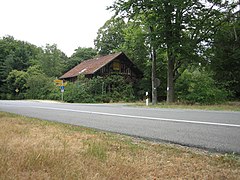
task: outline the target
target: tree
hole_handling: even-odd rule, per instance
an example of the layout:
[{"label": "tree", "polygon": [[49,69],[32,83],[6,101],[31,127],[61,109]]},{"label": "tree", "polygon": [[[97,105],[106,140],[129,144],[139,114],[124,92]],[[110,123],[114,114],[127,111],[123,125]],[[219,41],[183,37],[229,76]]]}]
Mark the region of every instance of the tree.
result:
[{"label": "tree", "polygon": [[64,72],[66,64],[67,58],[67,57],[62,51],[58,49],[56,44],[52,45],[47,44],[45,48],[43,48],[43,51],[34,59],[33,64],[34,65],[39,65],[44,73],[49,77],[56,77],[60,76]]},{"label": "tree", "polygon": [[17,40],[10,36],[7,36],[0,39],[0,58],[1,62],[5,64],[7,68],[7,74],[12,70],[14,69],[19,70],[26,70],[31,64],[31,60],[37,56],[40,50],[40,49],[36,47],[36,46],[26,42]]},{"label": "tree", "polygon": [[[149,45],[149,41],[146,38],[148,31],[148,27],[142,26],[140,21],[136,19],[133,21],[128,21],[125,28],[123,30],[123,35],[124,39],[123,43],[120,47],[119,51],[123,51],[138,67],[144,74],[144,75],[143,79],[136,84],[134,86],[136,93],[140,97],[142,98],[145,94],[145,92],[150,90],[149,88],[151,84],[151,72],[152,64],[151,66],[151,61],[149,61],[149,54],[151,54],[151,50]],[[159,63],[159,58],[158,60],[156,56],[157,63]],[[158,72],[155,74],[159,74]]]},{"label": "tree", "polygon": [[26,97],[30,99],[51,99],[55,100],[60,99],[60,92],[59,88],[55,86],[53,82],[54,78],[48,77],[47,76],[43,71],[40,66],[36,65],[34,66],[30,66],[27,71],[28,77],[25,85],[27,88],[26,93]]},{"label": "tree", "polygon": [[[144,73],[144,77],[141,81],[134,85],[136,93],[142,98],[147,90],[149,92],[149,85],[151,85],[151,78],[154,79],[153,83],[155,83],[157,78],[164,82],[166,78],[165,73],[161,77],[157,76],[161,73],[165,72],[166,67],[164,51],[160,49],[156,49],[155,56],[152,55],[153,40],[155,35],[152,33],[153,38],[149,39],[150,30],[149,25],[143,25],[141,21],[146,21],[144,17],[140,16],[138,17],[134,17],[134,20],[130,20],[126,23],[124,25],[121,29],[122,29],[122,37],[123,41],[118,43],[118,48],[113,50],[111,46],[108,46],[108,51],[121,51],[125,53]],[[158,93],[161,97],[162,100],[165,93],[164,91],[166,88],[165,84],[161,83],[160,91]],[[157,93],[156,89],[152,88],[153,90],[153,94],[154,104],[157,100]],[[101,35],[99,31],[98,36],[103,36],[108,37],[105,39],[111,39],[112,33],[106,33],[105,35]],[[160,66],[155,66],[152,68],[152,64],[154,64],[152,60],[153,57],[156,64],[160,64]],[[114,28],[111,26],[112,29],[119,29],[119,24],[112,24],[118,26]],[[155,69],[156,73],[153,73],[154,77],[152,78],[152,73],[151,69]],[[98,44],[105,46],[103,41]]]},{"label": "tree", "polygon": [[145,28],[140,26],[141,24],[137,22],[135,22],[129,21],[125,26],[123,30],[123,40],[122,44],[119,44],[119,49],[116,50],[121,51],[125,53],[143,72],[146,70],[146,64],[148,59],[149,53],[149,47],[147,46],[146,39],[146,30]]},{"label": "tree", "polygon": [[211,68],[214,72],[214,78],[220,85],[225,87],[227,89],[232,92],[234,98],[240,98],[240,79],[239,81],[240,73],[240,57],[240,21],[238,17],[237,21],[230,22],[223,25],[215,35],[212,52],[213,56],[210,63],[211,67]]},{"label": "tree", "polygon": [[8,86],[6,82],[6,80],[10,72],[14,70],[21,71],[26,71],[29,66],[31,65],[32,59],[35,59],[40,51],[40,49],[34,45],[31,44],[23,41],[15,40],[13,37],[9,36],[5,36],[7,37],[0,38],[0,98],[6,98],[5,94],[11,93],[13,92],[9,92]]},{"label": "tree", "polygon": [[90,59],[96,56],[97,55],[97,51],[94,49],[90,47],[91,48],[86,48],[78,47],[70,58],[68,59],[66,67],[66,71],[67,71],[77,65],[81,63],[82,61]]},{"label": "tree", "polygon": [[[163,0],[155,0],[151,1],[147,0],[130,0],[126,1],[118,0],[113,5],[111,9],[115,10],[117,14],[128,18],[133,19],[137,16],[145,17],[145,21],[141,23],[150,27],[150,32],[147,37],[152,40],[150,44],[153,49],[161,48],[165,49],[167,55],[168,63],[167,93],[167,102],[172,103],[174,100],[174,85],[177,78],[181,75],[180,68],[192,62],[192,60],[197,61],[202,52],[211,39],[216,29],[225,21],[229,18],[229,12],[235,7],[233,3],[217,1],[212,1],[210,0],[206,2],[187,0],[182,1],[176,0],[171,0],[167,1]],[[155,55],[154,50],[152,54]],[[154,85],[154,78],[153,83]]]},{"label": "tree", "polygon": [[98,30],[97,37],[94,41],[95,46],[98,52],[98,54],[102,55],[106,55],[110,54],[114,52],[114,50],[119,49],[119,48],[124,41],[123,35],[123,31],[125,27],[125,23],[123,19],[121,18],[112,18],[109,20]]},{"label": "tree", "polygon": [[12,70],[8,75],[6,82],[8,86],[8,91],[12,96],[14,98],[18,98],[23,99],[25,97],[26,89],[27,89],[26,84],[28,76],[29,75],[25,72],[24,71]]}]

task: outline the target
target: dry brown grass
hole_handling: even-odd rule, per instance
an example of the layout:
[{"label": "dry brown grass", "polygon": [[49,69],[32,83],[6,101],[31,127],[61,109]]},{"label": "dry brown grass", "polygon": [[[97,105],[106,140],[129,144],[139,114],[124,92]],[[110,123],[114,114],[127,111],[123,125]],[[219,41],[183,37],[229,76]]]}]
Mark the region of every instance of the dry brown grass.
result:
[{"label": "dry brown grass", "polygon": [[240,163],[239,156],[228,155],[212,154],[188,148],[180,147],[173,145],[156,144],[124,136],[101,132],[79,127],[48,122],[0,112],[0,179],[99,179],[196,179],[240,179]]}]

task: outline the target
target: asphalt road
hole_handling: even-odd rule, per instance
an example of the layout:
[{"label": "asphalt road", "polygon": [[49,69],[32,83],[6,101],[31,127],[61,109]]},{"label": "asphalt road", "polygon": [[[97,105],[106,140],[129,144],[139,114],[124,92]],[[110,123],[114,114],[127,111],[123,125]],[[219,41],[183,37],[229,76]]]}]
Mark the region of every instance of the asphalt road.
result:
[{"label": "asphalt road", "polygon": [[240,112],[211,111],[164,109],[129,107],[125,105],[113,104],[79,104],[57,103],[26,101],[0,101],[0,111],[4,111],[42,119],[77,125],[94,128],[102,130],[120,133],[152,140],[168,142],[194,147],[206,149],[211,151],[236,153],[240,154]]}]

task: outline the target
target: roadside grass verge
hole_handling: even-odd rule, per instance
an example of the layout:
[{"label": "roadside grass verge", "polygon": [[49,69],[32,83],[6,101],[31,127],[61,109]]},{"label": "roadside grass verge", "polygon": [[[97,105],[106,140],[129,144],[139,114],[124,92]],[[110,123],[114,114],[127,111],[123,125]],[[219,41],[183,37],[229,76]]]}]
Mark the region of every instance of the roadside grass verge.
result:
[{"label": "roadside grass verge", "polygon": [[[230,102],[222,104],[208,105],[192,104],[176,103],[170,103],[172,104],[164,103],[159,103],[156,105],[151,105],[150,102],[148,107],[157,108],[167,108],[180,109],[203,110],[207,110],[224,111],[240,111],[240,102]],[[128,105],[133,106],[139,106],[141,107],[146,106],[144,102],[139,102],[135,103],[131,103]]]},{"label": "roadside grass verge", "polygon": [[126,136],[103,132],[81,127],[46,121],[0,112],[0,179],[100,179],[191,179],[240,179],[240,157],[236,155],[211,153],[204,151],[175,145],[154,143]]}]

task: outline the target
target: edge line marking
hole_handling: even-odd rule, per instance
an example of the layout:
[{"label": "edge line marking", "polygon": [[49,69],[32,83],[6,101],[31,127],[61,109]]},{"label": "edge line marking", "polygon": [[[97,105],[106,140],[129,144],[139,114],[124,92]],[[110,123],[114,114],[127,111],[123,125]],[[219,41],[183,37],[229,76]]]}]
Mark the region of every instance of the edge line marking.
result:
[{"label": "edge line marking", "polygon": [[59,108],[46,107],[36,106],[30,106],[33,108],[44,109],[55,110],[62,111],[66,111],[82,113],[93,114],[109,116],[113,116],[129,118],[142,119],[158,120],[159,121],[173,122],[184,123],[195,124],[212,125],[219,126],[236,127],[240,128],[240,125],[236,124],[219,123],[209,122],[199,121],[181,120],[177,119],[159,118],[155,117],[139,116],[132,115],[120,114],[111,113],[97,112],[90,111],[78,110],[71,109]]}]

